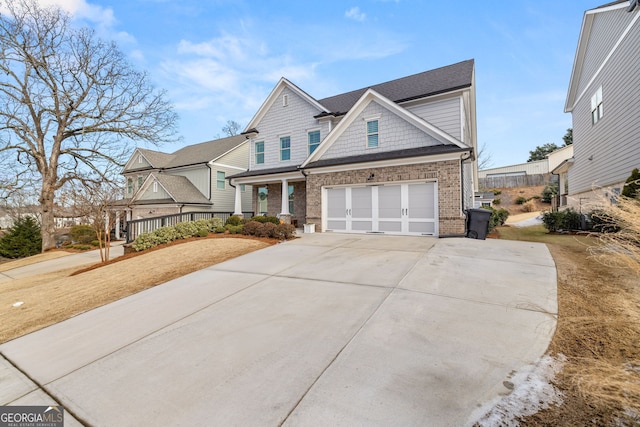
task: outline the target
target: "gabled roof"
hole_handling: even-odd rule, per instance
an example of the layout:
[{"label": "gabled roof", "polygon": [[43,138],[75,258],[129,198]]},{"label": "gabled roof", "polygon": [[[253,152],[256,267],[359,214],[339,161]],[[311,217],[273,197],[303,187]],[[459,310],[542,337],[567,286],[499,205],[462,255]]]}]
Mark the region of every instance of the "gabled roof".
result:
[{"label": "gabled roof", "polygon": [[144,201],[137,198],[136,196],[140,196],[146,192],[154,181],[157,181],[176,203],[195,204],[212,204],[186,177],[182,176],[151,173],[147,178],[133,199],[134,204],[138,204]]},{"label": "gabled roof", "polygon": [[[591,37],[591,33],[594,19],[597,14],[619,9],[627,8],[626,12],[637,13],[630,25],[623,31],[618,43],[626,34],[640,16],[640,11],[637,10],[632,12],[629,7],[630,3],[628,0],[619,0],[602,5],[593,9],[587,10],[584,14],[572,70],[564,111],[571,112],[576,103],[584,93],[578,93],[580,81],[588,44]],[[604,61],[606,63],[611,55],[612,51]],[[613,48],[614,51],[617,47],[617,43]],[[602,69],[602,65],[596,74]],[[596,76],[592,76],[593,81]],[[582,92],[587,89],[585,87]]]},{"label": "gabled roof", "polygon": [[187,146],[180,149],[171,154],[172,158],[163,168],[171,168],[199,164],[208,163],[217,159],[232,150],[236,148],[247,141],[245,137],[241,135],[238,135]]},{"label": "gabled roof", "polygon": [[386,98],[394,102],[399,103],[422,98],[469,87],[473,84],[474,59],[464,61],[379,84],[319,100],[318,102],[333,113],[347,113],[368,89],[372,89]]},{"label": "gabled roof", "polygon": [[[468,150],[472,148],[465,144],[411,112],[399,106],[394,102],[383,96],[371,88],[366,90],[349,111],[345,117],[341,120],[326,138],[322,141],[318,147],[303,163],[301,167],[305,167],[310,163],[318,161],[356,119],[366,106],[375,101],[381,105],[417,128],[444,144]],[[381,155],[386,154],[382,151]]]}]

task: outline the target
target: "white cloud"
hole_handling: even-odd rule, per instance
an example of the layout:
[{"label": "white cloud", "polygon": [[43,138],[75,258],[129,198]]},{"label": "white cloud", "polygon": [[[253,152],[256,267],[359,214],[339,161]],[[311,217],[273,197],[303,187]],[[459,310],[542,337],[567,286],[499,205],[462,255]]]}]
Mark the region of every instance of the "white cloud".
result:
[{"label": "white cloud", "polygon": [[353,7],[345,12],[345,17],[361,22],[365,21],[366,19],[366,15],[365,13],[360,11],[360,8],[356,6],[357,7]]}]

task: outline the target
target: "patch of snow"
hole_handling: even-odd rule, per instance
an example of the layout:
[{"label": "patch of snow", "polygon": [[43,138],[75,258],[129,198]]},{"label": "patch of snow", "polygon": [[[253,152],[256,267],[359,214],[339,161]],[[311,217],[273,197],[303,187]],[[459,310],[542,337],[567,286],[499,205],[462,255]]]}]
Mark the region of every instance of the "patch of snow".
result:
[{"label": "patch of snow", "polygon": [[509,224],[516,227],[525,227],[534,226],[539,224],[543,224],[542,217],[543,216],[539,216],[525,220]]},{"label": "patch of snow", "polygon": [[562,368],[566,360],[565,356],[561,354],[556,358],[546,355],[539,359],[535,364],[525,366],[505,382],[513,390],[509,394],[490,403],[474,413],[481,414],[476,424],[483,427],[508,426],[518,426],[517,418],[534,414],[553,405],[560,405],[562,401],[562,394],[551,383],[555,376]]}]

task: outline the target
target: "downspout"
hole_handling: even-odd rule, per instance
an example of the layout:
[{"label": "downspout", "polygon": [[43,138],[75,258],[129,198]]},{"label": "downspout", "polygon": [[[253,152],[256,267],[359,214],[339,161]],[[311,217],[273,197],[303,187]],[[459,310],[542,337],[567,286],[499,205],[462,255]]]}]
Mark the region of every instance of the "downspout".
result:
[{"label": "downspout", "polygon": [[[471,152],[466,152],[468,153],[463,153],[460,157],[460,178],[461,187],[460,192],[462,205],[464,206],[465,197],[464,180],[465,175],[464,174],[464,161],[472,157]],[[440,238],[467,237],[466,229],[464,233],[455,233],[443,235],[437,236]],[[466,209],[463,209],[465,216],[466,218]],[[465,221],[465,229],[466,227],[466,219]]]}]

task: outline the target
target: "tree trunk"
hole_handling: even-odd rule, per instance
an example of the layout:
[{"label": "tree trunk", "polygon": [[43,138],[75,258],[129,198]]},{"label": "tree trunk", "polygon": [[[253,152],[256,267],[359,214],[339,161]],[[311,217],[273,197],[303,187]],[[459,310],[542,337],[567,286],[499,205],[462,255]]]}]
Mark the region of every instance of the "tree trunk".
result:
[{"label": "tree trunk", "polygon": [[42,209],[41,218],[42,252],[56,247],[54,211],[54,195],[55,191],[53,185],[44,180],[41,191],[39,201]]}]

